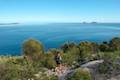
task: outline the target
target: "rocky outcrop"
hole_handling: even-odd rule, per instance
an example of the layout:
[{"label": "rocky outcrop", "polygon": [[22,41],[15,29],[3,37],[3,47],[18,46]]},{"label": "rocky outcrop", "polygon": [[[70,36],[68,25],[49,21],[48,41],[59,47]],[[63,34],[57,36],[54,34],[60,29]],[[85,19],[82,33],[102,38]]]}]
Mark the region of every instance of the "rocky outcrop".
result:
[{"label": "rocky outcrop", "polygon": [[[58,76],[59,80],[67,80],[67,78],[73,75],[76,71],[76,70],[80,68],[81,69],[82,67],[82,69],[91,73],[92,77],[93,80],[120,80],[120,75],[114,76],[110,76],[112,77],[108,79],[104,74],[99,74],[97,71],[99,65],[105,61],[103,60],[94,60],[96,61],[92,61],[82,65],[79,67],[75,69],[71,69],[66,67],[63,68],[63,72],[64,73],[58,74],[55,72],[53,71],[55,70],[51,70],[45,69],[45,72],[44,73],[48,76],[54,75]],[[37,77],[42,77],[40,75],[43,73],[39,72],[39,73],[34,75]]]},{"label": "rocky outcrop", "polygon": [[[71,76],[75,73],[76,69],[82,68],[82,69],[86,71],[86,70],[92,74],[93,80],[96,80],[94,76],[96,72],[96,70],[99,65],[100,64],[104,62],[104,60],[94,60],[96,61],[92,61],[82,65],[78,68],[74,69],[69,69],[63,74],[59,77],[59,80],[66,80],[67,78],[67,77]],[[59,76],[59,75],[58,74],[58,76]]]}]

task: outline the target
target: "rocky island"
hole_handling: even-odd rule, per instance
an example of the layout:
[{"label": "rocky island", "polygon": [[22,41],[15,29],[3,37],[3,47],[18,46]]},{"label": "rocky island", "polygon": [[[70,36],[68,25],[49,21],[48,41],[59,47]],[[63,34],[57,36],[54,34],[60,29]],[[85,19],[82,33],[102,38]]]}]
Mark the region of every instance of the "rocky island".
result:
[{"label": "rocky island", "polygon": [[13,23],[0,23],[0,25],[14,25],[19,24],[21,23],[15,22]]}]

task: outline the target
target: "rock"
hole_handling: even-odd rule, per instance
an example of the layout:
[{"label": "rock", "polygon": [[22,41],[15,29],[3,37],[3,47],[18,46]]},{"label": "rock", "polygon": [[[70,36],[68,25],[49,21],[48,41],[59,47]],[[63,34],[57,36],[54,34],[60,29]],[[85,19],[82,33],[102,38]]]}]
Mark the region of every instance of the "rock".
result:
[{"label": "rock", "polygon": [[[97,68],[98,65],[104,62],[104,60],[95,60],[97,61],[92,61],[82,65],[78,68],[75,69],[69,69],[65,71],[62,75],[58,75],[59,79],[60,80],[65,80],[70,76],[71,76],[75,73],[76,69],[77,69],[81,68],[79,69],[83,68],[82,69],[89,72],[93,75],[94,75],[94,69]],[[93,79],[94,80],[94,76]]]},{"label": "rock", "polygon": [[106,80],[120,80],[120,75],[116,75],[118,76],[114,76],[109,79]]},{"label": "rock", "polygon": [[81,68],[95,68],[100,64],[104,62],[104,60],[97,60],[93,61],[86,63],[82,65],[81,64]]}]

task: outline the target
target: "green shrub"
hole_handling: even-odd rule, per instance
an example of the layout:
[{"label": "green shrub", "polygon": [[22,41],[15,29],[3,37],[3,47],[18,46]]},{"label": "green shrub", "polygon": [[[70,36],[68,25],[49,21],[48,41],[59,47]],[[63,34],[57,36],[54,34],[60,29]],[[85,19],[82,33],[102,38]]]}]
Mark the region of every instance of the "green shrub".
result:
[{"label": "green shrub", "polygon": [[99,72],[102,73],[107,74],[110,69],[110,67],[111,65],[107,63],[103,63],[99,65]]},{"label": "green shrub", "polygon": [[66,80],[92,80],[91,76],[89,71],[82,69],[77,69],[75,73]]},{"label": "green shrub", "polygon": [[44,52],[43,46],[40,42],[33,39],[29,39],[31,40],[26,40],[28,41],[24,42],[23,47],[23,51],[24,55],[29,56],[26,58],[31,59],[36,59],[40,58],[40,55],[41,57]]},{"label": "green shrub", "polygon": [[54,59],[54,54],[50,52],[45,54],[45,58],[44,63],[43,63],[45,67],[51,69],[56,67],[56,63]]},{"label": "green shrub", "polygon": [[69,43],[66,43],[61,46],[61,48],[63,51],[65,53],[71,50],[72,48],[77,47],[77,44],[73,42]]},{"label": "green shrub", "polygon": [[71,66],[71,64],[72,66],[74,62],[78,62],[78,61],[80,57],[79,53],[80,54],[79,48],[75,47],[72,47],[70,50],[65,53],[62,54],[62,58],[64,64],[65,62],[66,64]]},{"label": "green shrub", "polygon": [[105,52],[106,51],[110,51],[110,48],[108,44],[103,43],[99,45],[99,47],[100,51]]},{"label": "green shrub", "polygon": [[90,42],[81,42],[79,45],[80,50],[84,53],[86,53],[87,56],[87,52],[89,54],[94,54],[98,52],[99,51],[99,47],[96,43]]},{"label": "green shrub", "polygon": [[7,62],[15,64],[23,65],[27,65],[27,61],[23,56],[17,57],[13,56],[15,57],[13,57],[7,61]]},{"label": "green shrub", "polygon": [[99,71],[100,73],[109,74],[113,74],[119,71],[120,69],[119,65],[120,67],[120,52],[118,51],[116,52],[108,52],[104,53],[103,57],[104,61],[104,63],[100,64],[99,67]]},{"label": "green shrub", "polygon": [[19,78],[18,75],[17,71],[17,67],[12,65],[11,67],[11,65],[1,64],[0,65],[0,79],[3,80],[17,80]]},{"label": "green shrub", "polygon": [[39,76],[34,80],[58,80],[57,76],[53,75],[48,76],[44,73],[43,73],[39,74]]},{"label": "green shrub", "polygon": [[79,44],[80,54],[80,62],[83,63],[87,62],[91,60],[94,60],[95,57],[99,51],[99,47],[96,43],[90,42],[82,42]]},{"label": "green shrub", "polygon": [[58,80],[58,77],[54,75],[51,75],[50,78],[50,80]]},{"label": "green shrub", "polygon": [[113,51],[118,50],[120,50],[120,38],[118,37],[116,37],[112,39],[109,44],[110,45],[110,49]]},{"label": "green shrub", "polygon": [[34,78],[35,71],[34,68],[31,67],[27,65],[25,66],[23,66],[9,62],[10,63],[6,62],[8,63],[1,64],[0,67],[0,79],[3,80],[19,80],[19,79],[23,80],[27,80],[31,78]]},{"label": "green shrub", "polygon": [[75,60],[74,56],[73,58],[71,54],[68,54],[66,53],[62,55],[62,59],[63,63],[66,63],[67,65],[72,66],[72,65]]}]

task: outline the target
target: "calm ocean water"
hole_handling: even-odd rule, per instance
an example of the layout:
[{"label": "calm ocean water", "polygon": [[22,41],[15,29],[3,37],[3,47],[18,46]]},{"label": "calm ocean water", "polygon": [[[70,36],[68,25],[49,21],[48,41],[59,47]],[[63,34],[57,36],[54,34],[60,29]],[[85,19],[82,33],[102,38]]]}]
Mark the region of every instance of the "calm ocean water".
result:
[{"label": "calm ocean water", "polygon": [[35,25],[25,24],[24,25],[22,24],[5,26],[0,25],[0,54],[3,55],[9,54],[10,55],[18,55],[22,54],[21,49],[21,47],[24,41],[28,39],[33,38],[41,41],[43,44],[46,50],[48,50],[50,48],[57,48],[61,45],[66,42],[74,42],[79,43],[81,41],[91,41],[100,43],[100,42],[104,41],[108,41],[112,38],[118,36],[116,37],[120,37],[120,24],[88,24],[70,23],[58,23],[54,24],[49,24],[43,25],[33,24]]}]

